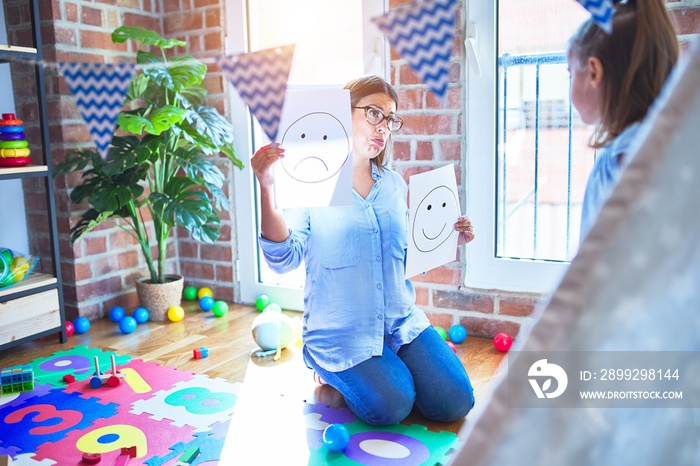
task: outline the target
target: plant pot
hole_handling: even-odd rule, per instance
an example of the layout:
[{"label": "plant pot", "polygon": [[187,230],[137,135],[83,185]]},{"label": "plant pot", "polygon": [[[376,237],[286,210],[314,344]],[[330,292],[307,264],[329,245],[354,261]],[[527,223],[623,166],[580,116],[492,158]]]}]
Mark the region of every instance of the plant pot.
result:
[{"label": "plant pot", "polygon": [[149,278],[140,279],[136,281],[136,286],[140,304],[148,310],[149,314],[149,319],[153,321],[167,321],[167,310],[172,306],[177,306],[181,304],[184,280],[184,277],[180,275],[166,275],[166,282],[153,284]]}]

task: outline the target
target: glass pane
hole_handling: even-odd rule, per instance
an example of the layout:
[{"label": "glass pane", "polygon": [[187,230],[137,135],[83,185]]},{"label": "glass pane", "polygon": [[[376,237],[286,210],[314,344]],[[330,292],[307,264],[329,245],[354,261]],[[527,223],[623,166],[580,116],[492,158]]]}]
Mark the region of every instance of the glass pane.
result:
[{"label": "glass pane", "polygon": [[589,14],[578,3],[558,0],[500,0],[498,10],[498,55],[499,61],[498,104],[497,237],[497,256],[525,259],[564,261],[570,259],[578,249],[581,207],[586,181],[594,160],[594,151],[587,145],[594,128],[583,124],[569,100],[569,80],[566,61],[566,50],[568,39]]},{"label": "glass pane", "polygon": [[[339,87],[348,80],[364,75],[363,38],[363,2],[359,0],[340,2],[331,2],[324,0],[250,0],[249,5],[249,18],[251,35],[251,51],[260,50],[295,43],[294,57],[289,79],[290,84],[334,85]],[[259,281],[266,284],[299,287],[303,286],[305,273],[303,263],[296,271],[282,275],[270,271],[258,247],[258,263]],[[266,140],[256,121],[254,132],[254,147],[260,147]]]}]

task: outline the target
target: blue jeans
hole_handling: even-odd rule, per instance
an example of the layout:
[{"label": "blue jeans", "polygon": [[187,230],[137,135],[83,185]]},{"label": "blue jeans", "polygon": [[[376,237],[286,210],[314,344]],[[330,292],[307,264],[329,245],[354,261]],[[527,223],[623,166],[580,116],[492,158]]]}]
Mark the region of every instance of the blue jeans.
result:
[{"label": "blue jeans", "polygon": [[412,342],[402,346],[396,354],[385,343],[382,356],[373,357],[349,369],[338,372],[331,372],[321,369],[304,350],[305,360],[319,374],[321,378],[340,392],[350,408],[358,418],[370,425],[386,425],[398,423],[407,417],[414,406],[426,418],[434,421],[451,422],[465,417],[474,405],[473,389],[466,371],[459,359],[449,346],[445,343],[433,327],[428,327]]}]

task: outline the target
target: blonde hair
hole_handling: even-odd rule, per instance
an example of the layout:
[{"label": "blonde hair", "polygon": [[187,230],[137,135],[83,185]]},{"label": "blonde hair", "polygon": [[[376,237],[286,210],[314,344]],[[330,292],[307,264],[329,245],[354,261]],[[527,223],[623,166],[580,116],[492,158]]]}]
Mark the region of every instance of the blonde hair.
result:
[{"label": "blonde hair", "polygon": [[[350,90],[351,107],[357,106],[358,102],[367,96],[374,94],[384,94],[390,97],[396,104],[398,109],[398,95],[391,85],[383,79],[377,76],[366,76],[348,82],[342,88]],[[380,170],[388,161],[389,156],[388,151],[389,146],[388,141],[385,147],[374,159],[375,163]],[[391,132],[388,137],[391,138]]]},{"label": "blonde hair", "polygon": [[678,58],[679,48],[673,25],[662,0],[629,0],[623,4],[619,0],[615,2],[612,24],[612,34],[608,35],[591,19],[583,23],[571,39],[569,45],[569,53],[582,67],[590,57],[596,57],[601,61],[603,69],[601,96],[601,119],[599,131],[591,145],[596,148],[606,146],[629,125],[642,120],[663,86]]}]

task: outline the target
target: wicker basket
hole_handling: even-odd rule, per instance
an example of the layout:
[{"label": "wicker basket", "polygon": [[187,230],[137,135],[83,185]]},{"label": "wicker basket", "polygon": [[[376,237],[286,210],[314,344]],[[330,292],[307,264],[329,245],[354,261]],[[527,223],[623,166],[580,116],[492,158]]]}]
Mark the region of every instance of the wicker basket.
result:
[{"label": "wicker basket", "polygon": [[156,284],[150,283],[150,278],[137,280],[136,284],[137,292],[141,306],[145,307],[149,312],[149,319],[153,321],[167,321],[167,310],[172,306],[176,306],[181,304],[184,280],[184,277],[179,275],[166,275],[166,282],[162,284]]}]

